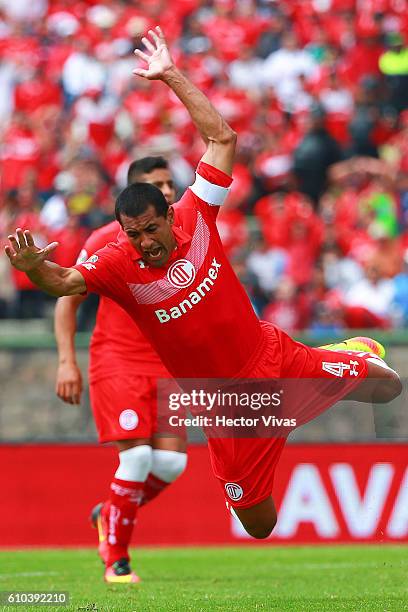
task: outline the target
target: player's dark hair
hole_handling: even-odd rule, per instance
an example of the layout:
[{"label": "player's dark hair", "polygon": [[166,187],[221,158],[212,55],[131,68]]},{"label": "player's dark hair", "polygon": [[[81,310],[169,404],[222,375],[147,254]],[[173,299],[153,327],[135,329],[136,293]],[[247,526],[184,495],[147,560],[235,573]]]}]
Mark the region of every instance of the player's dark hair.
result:
[{"label": "player's dark hair", "polygon": [[168,204],[160,189],[153,185],[148,183],[133,183],[122,190],[116,200],[115,209],[115,216],[122,226],[121,215],[129,217],[136,217],[144,213],[151,204],[155,208],[156,216],[167,216]]},{"label": "player's dark hair", "polygon": [[127,179],[127,184],[129,185],[138,181],[139,178],[144,174],[149,174],[157,169],[168,169],[168,162],[164,157],[160,156],[149,156],[133,161],[130,165],[128,170]]}]

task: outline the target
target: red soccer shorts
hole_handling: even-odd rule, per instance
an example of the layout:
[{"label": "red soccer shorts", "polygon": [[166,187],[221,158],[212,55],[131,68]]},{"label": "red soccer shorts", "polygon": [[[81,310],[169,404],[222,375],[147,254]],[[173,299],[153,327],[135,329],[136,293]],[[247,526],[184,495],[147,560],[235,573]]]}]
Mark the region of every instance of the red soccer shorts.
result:
[{"label": "red soccer shorts", "polygon": [[127,375],[123,374],[103,379],[90,384],[90,396],[91,404],[100,443],[112,441],[139,438],[150,438],[155,432],[157,418],[156,377]]},{"label": "red soccer shorts", "polygon": [[[277,379],[286,380],[287,396],[291,396],[287,416],[295,417],[299,426],[317,416],[351,392],[367,375],[367,364],[364,358],[348,353],[343,353],[308,347],[295,341],[278,328],[270,324],[262,322],[263,332],[263,341],[248,367],[239,376],[243,379]],[[271,495],[276,467],[288,436],[283,434],[278,437],[210,437],[208,443],[213,470],[223,489],[226,498],[233,507],[247,508],[259,503]]]}]

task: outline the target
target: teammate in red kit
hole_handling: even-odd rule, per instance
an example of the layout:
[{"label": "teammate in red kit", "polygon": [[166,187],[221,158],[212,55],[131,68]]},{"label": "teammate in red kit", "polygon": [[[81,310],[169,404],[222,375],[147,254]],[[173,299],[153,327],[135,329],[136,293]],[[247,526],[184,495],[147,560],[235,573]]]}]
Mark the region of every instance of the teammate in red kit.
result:
[{"label": "teammate in red kit", "polygon": [[[225,256],[215,223],[218,210],[228,194],[235,149],[236,136],[205,97],[173,66],[161,30],[149,31],[151,39],[147,45],[147,53],[137,52],[147,63],[147,68],[136,70],[136,74],[149,79],[159,79],[169,86],[185,105],[208,144],[197,170],[195,181],[177,204],[169,207],[160,191],[152,185],[137,183],[123,190],[116,201],[116,216],[123,230],[117,242],[104,247],[85,262],[72,268],[62,268],[45,260],[57,244],[52,243],[43,249],[36,248],[30,231],[18,229],[6,249],[11,264],[23,271],[42,289],[54,295],[75,295],[93,291],[117,301],[139,325],[158,353],[171,375],[177,379],[282,379],[287,378],[334,379],[340,375],[345,384],[330,399],[332,403],[345,396],[363,401],[390,401],[402,391],[399,376],[380,359],[382,347],[372,340],[346,341],[343,346],[314,349],[294,341],[276,326],[258,321],[249,300]],[[211,438],[209,444],[213,470],[223,487],[225,494],[248,533],[257,538],[268,537],[276,522],[276,512],[271,493],[275,468],[286,438]]]},{"label": "teammate in red kit", "polygon": [[[114,442],[119,452],[119,466],[112,481],[109,501],[94,507],[93,520],[99,531],[99,552],[106,566],[104,579],[109,582],[130,582],[139,579],[130,569],[128,549],[137,508],[154,498],[178,477],[186,467],[187,460],[185,439],[175,435],[171,437],[158,434],[156,430],[156,379],[169,377],[157,354],[126,312],[113,301],[102,296],[98,308],[96,324],[90,344],[90,398],[100,443]],[[56,384],[57,395],[64,401],[71,404],[79,404],[82,392],[82,377],[77,362],[74,342],[77,309],[87,296],[62,296],[57,302],[55,314],[55,329],[59,361]],[[169,205],[174,204],[175,190],[167,161],[161,157],[146,157],[131,163],[128,173],[128,183],[147,182],[159,188]],[[78,257],[78,264],[110,242],[115,242],[121,227],[116,220],[91,233]]]}]

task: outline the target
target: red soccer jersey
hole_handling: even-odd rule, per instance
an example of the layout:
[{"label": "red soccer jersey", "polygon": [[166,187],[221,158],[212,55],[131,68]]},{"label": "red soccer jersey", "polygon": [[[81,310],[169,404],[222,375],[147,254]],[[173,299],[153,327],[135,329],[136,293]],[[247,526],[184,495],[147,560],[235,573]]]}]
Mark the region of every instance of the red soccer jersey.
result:
[{"label": "red soccer jersey", "polygon": [[88,289],[117,301],[141,327],[172,375],[178,378],[193,378],[197,377],[226,378],[240,374],[255,353],[262,336],[261,326],[245,293],[225,255],[215,223],[218,207],[226,197],[231,179],[211,166],[201,163],[194,184],[174,206],[175,216],[173,231],[176,241],[176,247],[166,265],[159,268],[150,267],[132,246],[125,234],[98,252],[86,262],[76,266],[84,277]]},{"label": "red soccer jersey", "polygon": [[[91,382],[111,376],[124,370],[131,371],[140,376],[167,377],[167,372],[151,345],[128,314],[115,302],[105,296],[101,296],[97,314],[96,323],[90,345],[90,363],[89,376]],[[91,234],[85,243],[78,260],[84,261],[91,255],[111,242],[116,240],[120,229],[119,223],[114,221],[98,229]]]}]

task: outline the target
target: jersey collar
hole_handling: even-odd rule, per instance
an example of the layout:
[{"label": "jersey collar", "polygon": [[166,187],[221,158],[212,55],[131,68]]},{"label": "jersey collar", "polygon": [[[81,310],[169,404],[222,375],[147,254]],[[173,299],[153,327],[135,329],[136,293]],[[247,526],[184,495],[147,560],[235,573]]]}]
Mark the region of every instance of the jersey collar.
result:
[{"label": "jersey collar", "polygon": [[[179,258],[185,254],[186,250],[185,246],[191,244],[192,236],[179,227],[173,224],[172,231],[176,241],[176,246],[168,261],[169,262]],[[127,252],[133,261],[139,261],[143,259],[136,249],[132,246],[125,232],[121,228],[117,237],[117,241]]]}]

